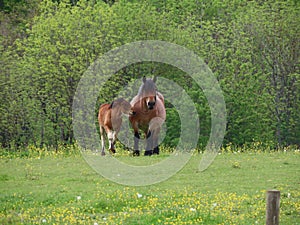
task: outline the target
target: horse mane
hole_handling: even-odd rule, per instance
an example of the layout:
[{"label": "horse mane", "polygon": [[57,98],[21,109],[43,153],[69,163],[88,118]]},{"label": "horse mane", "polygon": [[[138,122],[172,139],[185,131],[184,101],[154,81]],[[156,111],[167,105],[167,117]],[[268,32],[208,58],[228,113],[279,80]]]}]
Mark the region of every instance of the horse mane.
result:
[{"label": "horse mane", "polygon": [[137,95],[140,96],[142,95],[143,88],[144,84],[142,84],[139,88]]}]

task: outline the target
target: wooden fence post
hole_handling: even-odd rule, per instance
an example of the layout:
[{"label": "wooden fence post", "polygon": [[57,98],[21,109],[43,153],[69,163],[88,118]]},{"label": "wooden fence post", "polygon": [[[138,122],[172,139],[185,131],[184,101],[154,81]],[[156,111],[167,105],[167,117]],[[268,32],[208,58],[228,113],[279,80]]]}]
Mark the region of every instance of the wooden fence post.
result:
[{"label": "wooden fence post", "polygon": [[267,196],[266,201],[267,199],[266,214],[266,225],[279,225],[279,217],[280,199],[280,191],[276,190],[268,190],[267,192]]}]

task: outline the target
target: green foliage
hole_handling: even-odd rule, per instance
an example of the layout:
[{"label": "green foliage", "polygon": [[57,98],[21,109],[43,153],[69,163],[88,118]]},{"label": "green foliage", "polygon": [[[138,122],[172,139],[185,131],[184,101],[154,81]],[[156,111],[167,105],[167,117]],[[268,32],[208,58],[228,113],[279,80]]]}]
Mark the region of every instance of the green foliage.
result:
[{"label": "green foliage", "polygon": [[296,109],[299,104],[299,90],[297,84],[299,80],[299,52],[300,48],[299,39],[300,32],[299,31],[299,5],[295,5],[289,2],[282,2],[266,3],[257,9],[251,8],[251,13],[247,11],[247,17],[243,18],[244,22],[245,30],[253,39],[253,52],[257,53],[251,58],[262,75],[257,79],[260,79],[261,86],[268,94],[267,98],[270,115],[272,119],[271,124],[274,126],[276,142],[280,145],[300,143],[294,135],[299,135],[297,128],[299,125],[299,117],[296,119],[294,115]]},{"label": "green foliage", "polygon": [[[0,14],[2,32],[0,37],[1,45],[0,67],[1,103],[0,141],[2,146],[24,147],[30,144],[40,147],[47,146],[57,146],[61,143],[74,143],[72,120],[72,101],[78,83],[85,70],[99,57],[114,48],[130,42],[141,40],[163,40],[181,45],[193,51],[205,61],[213,72],[221,85],[225,97],[227,112],[227,132],[224,144],[231,143],[242,146],[252,142],[272,143],[272,147],[283,145],[300,144],[300,128],[299,111],[300,107],[299,34],[299,4],[294,1],[270,1],[266,2],[256,1],[176,1],[172,0],[158,1],[108,1],[72,1],[66,0],[56,1],[46,0],[41,2],[33,0],[27,8],[23,1],[3,2]],[[204,94],[189,75],[170,65],[151,62],[143,62],[127,66],[115,74],[99,92],[99,96],[95,111],[101,103],[112,101],[119,93],[120,89],[132,81],[145,75],[149,76],[158,75],[174,81],[183,88],[194,102],[200,119],[200,132],[199,147],[205,146],[210,134],[210,109]],[[167,135],[163,144],[173,146],[178,143],[179,133],[178,117],[172,105],[167,102]]]}]

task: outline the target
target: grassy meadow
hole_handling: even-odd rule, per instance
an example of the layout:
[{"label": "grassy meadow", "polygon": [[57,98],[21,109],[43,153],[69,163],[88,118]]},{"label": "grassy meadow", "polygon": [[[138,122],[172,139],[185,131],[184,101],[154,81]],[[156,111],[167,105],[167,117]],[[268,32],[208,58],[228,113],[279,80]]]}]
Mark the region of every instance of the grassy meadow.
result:
[{"label": "grassy meadow", "polygon": [[[281,191],[280,220],[281,224],[300,224],[300,151],[295,149],[269,152],[257,150],[238,151],[224,150],[216,158],[212,165],[204,173],[196,170],[203,154],[194,154],[187,165],[179,172],[168,180],[154,185],[139,187],[123,186],[105,179],[90,168],[81,155],[73,149],[69,151],[47,151],[39,149],[32,149],[26,153],[2,153],[0,161],[0,224],[146,224],[265,224],[265,207],[266,189],[277,189]],[[158,156],[145,157],[143,156],[134,158],[124,153],[119,154],[115,157],[125,162],[142,165],[150,162],[154,163],[167,157],[167,151]]]}]

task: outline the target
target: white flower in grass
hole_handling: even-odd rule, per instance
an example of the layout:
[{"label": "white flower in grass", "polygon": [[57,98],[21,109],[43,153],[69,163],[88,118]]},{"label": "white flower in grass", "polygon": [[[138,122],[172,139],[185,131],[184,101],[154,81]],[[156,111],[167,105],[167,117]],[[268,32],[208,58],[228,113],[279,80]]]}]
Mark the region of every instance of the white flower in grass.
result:
[{"label": "white flower in grass", "polygon": [[81,200],[81,196],[77,196],[76,198],[78,201]]},{"label": "white flower in grass", "polygon": [[218,204],[217,203],[213,203],[211,208],[214,209]]},{"label": "white flower in grass", "polygon": [[138,199],[139,198],[143,197],[143,195],[138,193],[137,194]]},{"label": "white flower in grass", "polygon": [[42,223],[46,223],[48,221],[45,219],[46,218],[42,219]]},{"label": "white flower in grass", "polygon": [[196,209],[194,208],[190,208],[191,213],[192,212],[196,212]]}]

